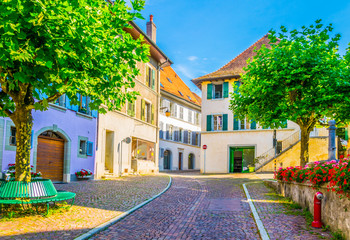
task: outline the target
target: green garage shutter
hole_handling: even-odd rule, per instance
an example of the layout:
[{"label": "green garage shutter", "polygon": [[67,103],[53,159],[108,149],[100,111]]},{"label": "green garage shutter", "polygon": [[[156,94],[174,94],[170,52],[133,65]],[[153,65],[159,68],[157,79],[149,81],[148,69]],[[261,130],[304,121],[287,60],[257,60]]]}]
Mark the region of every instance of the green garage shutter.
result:
[{"label": "green garage shutter", "polygon": [[256,122],[253,120],[251,120],[250,129],[256,129]]},{"label": "green garage shutter", "polygon": [[212,84],[208,84],[207,87],[207,99],[212,99]]},{"label": "green garage shutter", "polygon": [[228,129],[228,114],[223,114],[223,126],[222,130],[225,131],[229,130]]},{"label": "green garage shutter", "polygon": [[239,130],[239,122],[237,118],[236,117],[235,115],[234,118],[234,130]]},{"label": "green garage shutter", "polygon": [[212,127],[211,125],[212,119],[212,115],[207,115],[207,131],[212,131]]},{"label": "green garage shutter", "polygon": [[223,85],[223,96],[224,98],[228,98],[229,94],[229,83],[228,82],[224,82]]}]

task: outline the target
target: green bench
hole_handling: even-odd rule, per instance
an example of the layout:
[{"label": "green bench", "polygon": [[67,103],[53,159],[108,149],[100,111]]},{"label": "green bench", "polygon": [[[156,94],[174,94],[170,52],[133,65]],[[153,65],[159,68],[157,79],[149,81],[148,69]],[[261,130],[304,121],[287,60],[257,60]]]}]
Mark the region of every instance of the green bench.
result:
[{"label": "green bench", "polygon": [[71,192],[65,192],[57,191],[54,186],[50,179],[37,179],[39,180],[34,180],[28,183],[19,181],[11,181],[7,182],[3,180],[0,180],[0,211],[2,210],[1,207],[4,204],[21,204],[22,206],[26,204],[33,204],[46,203],[47,207],[47,215],[49,211],[49,203],[63,201],[72,199],[71,206],[74,204],[76,194]]}]

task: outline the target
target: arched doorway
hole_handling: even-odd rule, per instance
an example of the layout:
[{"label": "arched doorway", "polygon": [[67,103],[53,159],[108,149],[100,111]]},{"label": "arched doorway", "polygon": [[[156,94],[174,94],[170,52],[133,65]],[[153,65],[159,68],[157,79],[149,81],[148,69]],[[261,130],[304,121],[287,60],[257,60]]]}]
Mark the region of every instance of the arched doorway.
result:
[{"label": "arched doorway", "polygon": [[165,170],[170,170],[170,168],[171,164],[170,166],[171,160],[170,162],[171,156],[171,152],[170,150],[166,150],[165,152],[164,150],[164,160],[163,165]]},{"label": "arched doorway", "polygon": [[189,154],[188,159],[188,169],[194,169],[194,162],[195,158],[194,154],[190,153],[192,154]]},{"label": "arched doorway", "polygon": [[36,165],[36,172],[42,172],[43,178],[47,178],[56,181],[63,181],[64,159],[64,146],[65,142],[63,138],[57,133],[52,131],[45,131],[38,136],[37,156]]}]

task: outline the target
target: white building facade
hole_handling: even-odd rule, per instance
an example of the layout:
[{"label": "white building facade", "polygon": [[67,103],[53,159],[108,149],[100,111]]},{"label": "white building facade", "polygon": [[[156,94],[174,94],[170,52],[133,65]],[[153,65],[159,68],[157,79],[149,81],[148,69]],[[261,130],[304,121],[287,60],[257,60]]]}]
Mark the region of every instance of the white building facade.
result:
[{"label": "white building facade", "polygon": [[[201,113],[200,98],[190,91],[189,89],[169,66],[161,71],[161,96],[159,120],[159,149],[159,171],[174,170],[200,170],[200,133],[201,129],[200,125],[201,119]],[[170,116],[166,116],[166,112],[170,112]]]}]

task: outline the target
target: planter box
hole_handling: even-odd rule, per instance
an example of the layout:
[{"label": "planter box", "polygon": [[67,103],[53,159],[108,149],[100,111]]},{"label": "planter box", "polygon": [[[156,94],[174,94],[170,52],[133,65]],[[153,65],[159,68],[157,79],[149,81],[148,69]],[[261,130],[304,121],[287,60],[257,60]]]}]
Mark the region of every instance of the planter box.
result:
[{"label": "planter box", "polygon": [[77,176],[77,179],[80,180],[86,180],[90,179],[93,175],[89,175],[87,176]]},{"label": "planter box", "polygon": [[[331,191],[327,191],[326,185],[318,189],[323,193],[325,197],[322,201],[322,207],[321,218],[324,225],[329,225],[332,231],[341,230],[345,236],[346,239],[350,239],[350,200],[344,196],[341,200],[336,193]],[[286,197],[290,198],[295,202],[299,203],[303,208],[309,208],[311,213],[314,214],[314,196],[317,191],[316,189],[313,189],[311,184],[303,183],[292,183],[280,181],[266,181],[266,184],[274,188],[277,192]]]}]

